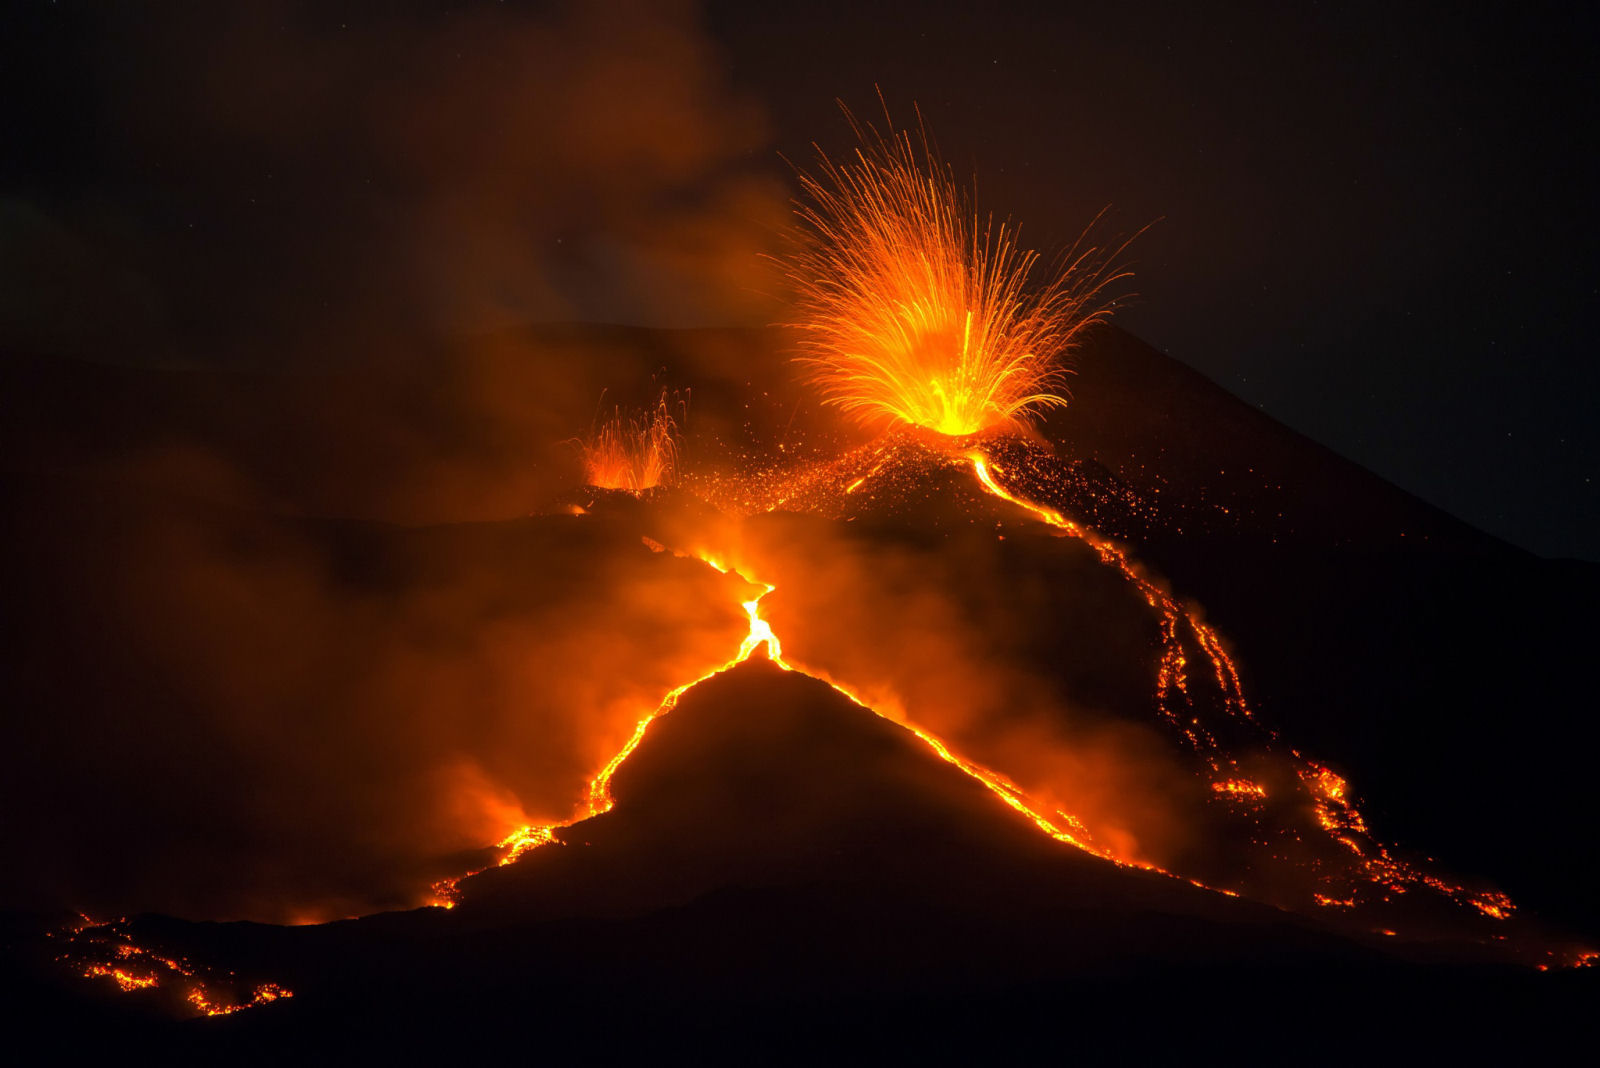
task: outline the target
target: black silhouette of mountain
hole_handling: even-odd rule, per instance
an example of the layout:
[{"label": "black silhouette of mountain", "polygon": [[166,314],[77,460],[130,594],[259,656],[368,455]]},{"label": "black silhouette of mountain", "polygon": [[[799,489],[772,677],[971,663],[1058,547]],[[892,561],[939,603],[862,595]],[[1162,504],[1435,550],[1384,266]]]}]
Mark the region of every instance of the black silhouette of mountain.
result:
[{"label": "black silhouette of mountain", "polygon": [[[1196,1036],[1228,1018],[1231,1056],[1265,1056],[1323,1027],[1318,1054],[1385,1053],[1449,1026],[1452,1043],[1526,1042],[1526,1026],[1574,1027],[1588,986],[1505,966],[1408,960],[1370,940],[1339,939],[1280,911],[1198,889],[1170,876],[1118,868],[1053,842],[895,725],[872,716],[817,681],[781,672],[759,657],[701,685],[655,727],[615,780],[617,808],[573,827],[517,864],[468,880],[462,904],[311,927],[193,924],[149,916],[131,925],[139,943],[187,959],[213,955],[246,976],[270,975],[296,992],[292,999],[225,1019],[178,1026],[73,992],[34,1010],[57,1032],[61,1048],[169,1049],[198,1057],[337,1057],[526,1049],[530,1040],[545,1055],[624,1059],[668,1049],[708,1059],[974,1055],[989,1050],[1049,1052],[1063,1042],[1096,1055],[1191,1048]],[[1458,1027],[1465,1008],[1484,1011],[1481,1027]]]}]

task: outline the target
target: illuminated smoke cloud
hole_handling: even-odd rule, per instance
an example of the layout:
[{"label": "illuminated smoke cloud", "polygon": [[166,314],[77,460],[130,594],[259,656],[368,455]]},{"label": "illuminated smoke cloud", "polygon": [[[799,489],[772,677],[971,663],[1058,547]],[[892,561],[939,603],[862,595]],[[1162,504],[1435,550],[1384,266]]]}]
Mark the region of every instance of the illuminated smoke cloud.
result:
[{"label": "illuminated smoke cloud", "polygon": [[[110,196],[93,211],[34,204],[36,242],[76,249],[52,285],[100,294],[107,263],[134,273],[149,319],[120,321],[112,339],[75,336],[59,307],[0,327],[13,348],[134,361],[147,352],[205,364],[175,377],[129,370],[118,389],[81,388],[72,366],[52,365],[6,432],[42,479],[6,487],[12,512],[7,620],[26,632],[7,682],[20,727],[0,770],[6,804],[51,812],[51,820],[9,820],[0,841],[12,864],[6,905],[72,900],[99,916],[151,909],[200,917],[321,918],[415,902],[469,852],[534,818],[555,817],[664,691],[721,659],[727,631],[745,619],[695,589],[712,578],[639,548],[566,540],[559,524],[525,522],[504,536],[468,524],[523,516],[581,478],[570,439],[603,387],[686,357],[669,342],[641,355],[633,334],[526,324],[571,319],[674,324],[771,321],[759,258],[787,210],[781,186],[748,165],[768,134],[761,109],[735,92],[688,4],[556,4],[525,12],[489,3],[378,11],[351,33],[325,5],[262,1],[175,16],[161,11],[106,15],[134,46],[104,71],[104,107],[117,118],[117,185],[178,190],[189,230],[138,196]],[[431,533],[297,518],[305,515],[457,527]],[[48,251],[0,248],[0,270]]]},{"label": "illuminated smoke cloud", "polygon": [[[787,190],[761,166],[770,130],[762,106],[734,89],[693,5],[649,0],[540,4],[361,5],[367,12],[297,0],[243,0],[225,5],[167,5],[103,13],[118,58],[95,71],[105,113],[117,129],[93,207],[42,199],[0,209],[0,278],[50,270],[53,291],[103,295],[115,311],[76,316],[86,298],[45,296],[30,313],[11,294],[0,309],[0,329],[48,351],[145,351],[319,366],[373,354],[391,362],[421,353],[425,339],[483,334],[537,321],[637,322],[670,327],[770,322],[776,314],[764,254],[786,215]],[[127,194],[153,186],[171,198]]]}]

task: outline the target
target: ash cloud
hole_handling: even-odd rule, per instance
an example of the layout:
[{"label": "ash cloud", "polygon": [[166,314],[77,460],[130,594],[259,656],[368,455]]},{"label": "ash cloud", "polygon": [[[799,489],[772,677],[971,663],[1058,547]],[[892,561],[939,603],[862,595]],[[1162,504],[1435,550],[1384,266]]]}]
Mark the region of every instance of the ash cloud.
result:
[{"label": "ash cloud", "polygon": [[[31,471],[78,470],[251,507],[417,523],[519,515],[574,477],[569,440],[592,422],[600,397],[626,405],[663,369],[670,387],[745,381],[749,356],[688,332],[562,331],[556,320],[685,326],[770,322],[777,283],[766,253],[788,215],[785,187],[773,178],[762,109],[732,90],[691,3],[317,5],[258,0],[197,12],[186,5],[82,17],[39,44],[36,66],[54,71],[65,100],[57,129],[13,100],[18,126],[39,151],[32,169],[13,161],[0,199],[0,375],[17,403],[0,426],[6,467]],[[103,376],[48,365],[60,355],[102,363],[185,368],[159,388],[131,373]]]},{"label": "ash cloud", "polygon": [[9,491],[8,607],[17,641],[2,669],[10,707],[0,799],[9,813],[0,841],[7,862],[6,903],[120,912],[154,909],[198,917],[317,918],[419,903],[432,880],[464,871],[476,850],[526,820],[562,819],[573,811],[590,773],[613,753],[666,690],[724,660],[746,624],[728,580],[691,561],[649,552],[631,531],[567,517],[410,530],[370,524],[275,520],[247,512],[100,493],[87,498],[57,485],[11,485]]},{"label": "ash cloud", "polygon": [[772,177],[762,109],[731,91],[693,5],[682,3],[325,5],[258,0],[197,11],[187,4],[108,14],[75,28],[60,57],[91,90],[52,130],[58,173],[20,173],[1,218],[10,238],[0,268],[13,282],[3,321],[13,342],[109,356],[97,346],[282,365],[413,351],[417,336],[450,337],[539,320],[642,322],[665,326],[767,321],[771,308],[761,254],[787,214],[785,191]]},{"label": "ash cloud", "polygon": [[730,92],[691,4],[398,5],[243,3],[199,13],[159,7],[79,23],[70,49],[93,97],[67,119],[74,152],[5,190],[0,247],[0,379],[13,404],[0,424],[8,630],[24,636],[0,662],[11,711],[0,766],[5,905],[268,919],[318,918],[416,902],[433,879],[465,871],[468,854],[521,821],[570,815],[587,779],[667,690],[723,661],[745,630],[737,593],[701,565],[648,552],[634,533],[589,525],[578,538],[557,517],[518,520],[579,481],[572,437],[588,426],[602,392],[621,403],[664,367],[697,384],[738,380],[743,357],[694,334],[537,325],[566,318],[677,325],[768,320],[761,254],[786,213],[783,189],[754,164],[767,137],[760,108]]}]

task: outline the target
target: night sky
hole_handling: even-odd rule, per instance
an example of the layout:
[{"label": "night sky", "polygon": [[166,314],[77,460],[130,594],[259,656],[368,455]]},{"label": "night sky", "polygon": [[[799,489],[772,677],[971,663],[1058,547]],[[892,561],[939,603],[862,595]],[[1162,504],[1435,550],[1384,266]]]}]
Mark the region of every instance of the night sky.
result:
[{"label": "night sky", "polygon": [[737,278],[777,236],[794,162],[850,147],[834,98],[870,114],[879,86],[898,120],[909,121],[915,103],[956,174],[977,176],[979,205],[1021,223],[1025,242],[1049,251],[1069,243],[1102,206],[1114,231],[1158,221],[1132,250],[1138,298],[1121,325],[1276,417],[1469,522],[1541,554],[1600,559],[1600,428],[1594,419],[1597,279],[1595,35],[1573,5],[1274,4],[1222,14],[1198,5],[743,3],[566,6],[419,2],[230,4],[222,14],[185,5],[25,4],[15,7],[0,49],[0,265],[2,350],[108,359],[299,360],[430,330],[481,330],[525,319],[594,319],[668,325],[770,322],[783,316],[753,266],[748,287]]}]

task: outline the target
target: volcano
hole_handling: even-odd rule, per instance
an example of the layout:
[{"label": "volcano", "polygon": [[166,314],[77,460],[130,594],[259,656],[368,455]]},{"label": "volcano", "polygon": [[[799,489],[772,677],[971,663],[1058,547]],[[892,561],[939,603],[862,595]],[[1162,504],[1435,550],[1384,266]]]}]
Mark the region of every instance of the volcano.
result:
[{"label": "volcano", "polygon": [[[1585,940],[1600,932],[1593,853],[1570,842],[1596,806],[1583,778],[1595,727],[1581,718],[1595,567],[1535,558],[1483,536],[1264,417],[1170,359],[1105,326],[1082,352],[1073,403],[1025,436],[991,440],[837,431],[781,381],[780,332],[668,332],[570,327],[471,344],[469,354],[402,373],[350,370],[313,381],[14,360],[5,433],[13,628],[29,635],[6,669],[19,709],[6,804],[41,816],[6,833],[16,865],[9,998],[43,1033],[115,1048],[159,1043],[204,1056],[501,1048],[620,1058],[671,1047],[718,1059],[976,1055],[997,1050],[1178,1051],[1227,1033],[1230,1053],[1299,1043],[1368,1054],[1404,1038],[1474,1050],[1576,1026],[1595,991]],[[638,494],[578,488],[576,456],[556,457],[514,520],[455,514],[456,503],[511,462],[500,442],[537,436],[560,406],[501,406],[464,432],[462,399],[494,395],[578,354],[594,376],[653,367],[696,385],[679,485]],[[340,444],[352,427],[394,425],[403,410],[414,429],[391,478]],[[170,1019],[202,985],[208,1007],[271,1001],[217,1020]],[[292,423],[295,461],[244,428]],[[534,848],[485,846],[525,822]],[[62,925],[47,902],[97,915]]]}]

